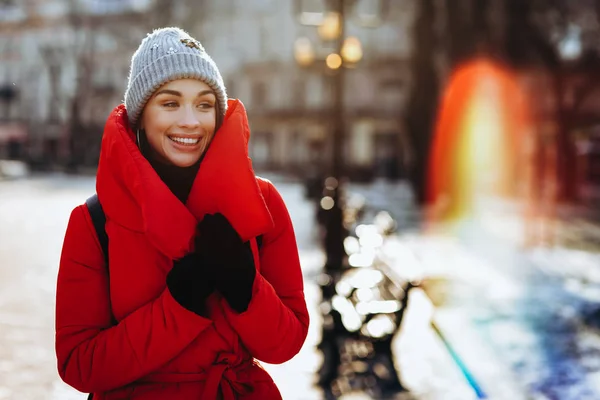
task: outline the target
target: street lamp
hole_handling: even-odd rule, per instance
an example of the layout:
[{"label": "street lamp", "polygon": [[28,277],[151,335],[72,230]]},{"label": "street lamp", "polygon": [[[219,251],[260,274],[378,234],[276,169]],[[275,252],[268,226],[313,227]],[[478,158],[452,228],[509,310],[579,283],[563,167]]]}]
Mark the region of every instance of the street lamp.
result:
[{"label": "street lamp", "polygon": [[355,36],[345,36],[347,19],[352,18],[356,25],[371,28],[378,27],[383,21],[389,0],[367,0],[377,6],[374,13],[365,14],[357,11],[357,7],[366,0],[324,0],[321,10],[308,10],[306,0],[295,0],[295,10],[298,21],[303,25],[316,27],[320,41],[333,44],[333,50],[324,57],[319,57],[316,53],[315,47],[308,37],[299,37],[294,44],[294,56],[298,65],[304,68],[314,66],[317,61],[325,65],[329,72],[332,82],[333,94],[331,115],[332,135],[332,160],[323,195],[332,199],[334,205],[322,209],[325,232],[324,246],[327,259],[325,267],[326,272],[341,271],[345,266],[347,257],[344,249],[343,242],[347,234],[343,222],[343,203],[341,183],[345,173],[343,154],[344,135],[346,130],[344,96],[346,69],[355,67],[363,58],[363,51],[361,41]]},{"label": "street lamp", "polygon": [[[343,145],[346,128],[344,103],[345,69],[355,67],[363,56],[362,45],[357,37],[345,37],[347,15],[354,14],[354,7],[362,0],[327,0],[327,7],[319,12],[305,9],[305,0],[295,0],[295,10],[299,22],[303,25],[316,27],[319,36],[322,41],[334,44],[334,49],[321,60],[329,71],[332,82],[333,93],[331,119],[333,127],[332,144],[332,163],[320,198],[318,220],[324,227],[324,247],[326,258],[323,275],[320,281],[324,305],[333,297],[335,285],[347,265],[347,256],[344,245],[344,241],[348,235],[347,229],[344,225],[344,207],[341,183],[345,173],[343,157]],[[326,320],[323,325],[322,340],[318,347],[323,352],[324,361],[319,373],[319,383],[324,387],[329,387],[336,377],[341,355],[336,339],[336,328],[326,327],[330,324]],[[301,67],[309,67],[314,65],[318,58],[312,44],[308,38],[299,38],[294,45],[295,59]],[[359,14],[354,20],[358,25],[372,28],[380,25],[387,0],[377,0],[379,13],[367,16]]]},{"label": "street lamp", "polygon": [[[339,69],[343,64],[347,67],[352,67],[359,62],[360,62],[363,56],[362,45],[359,39],[355,37],[347,37],[344,41],[339,54],[337,52],[333,52],[327,55],[324,60],[328,68],[333,69]],[[314,64],[317,59],[312,42],[306,37],[299,37],[294,44],[294,56],[298,64],[302,67],[308,67]]]},{"label": "street lamp", "polygon": [[294,56],[297,62],[300,66],[305,67],[310,66],[314,61],[315,57],[315,53],[312,44],[308,38],[304,37],[300,37],[295,41],[294,46]]},{"label": "street lamp", "polygon": [[341,56],[347,63],[352,64],[356,64],[361,60],[363,55],[361,43],[358,38],[354,37],[347,37],[344,41],[341,51]]},{"label": "street lamp", "polygon": [[317,28],[320,38],[324,40],[332,41],[336,39],[340,36],[341,32],[341,23],[342,23],[340,14],[336,12],[330,11],[324,14],[322,23]]}]

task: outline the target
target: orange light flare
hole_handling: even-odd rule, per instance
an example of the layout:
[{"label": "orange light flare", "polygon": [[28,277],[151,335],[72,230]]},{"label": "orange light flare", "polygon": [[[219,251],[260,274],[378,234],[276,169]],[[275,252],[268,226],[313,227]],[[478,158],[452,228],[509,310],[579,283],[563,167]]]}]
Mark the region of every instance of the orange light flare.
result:
[{"label": "orange light flare", "polygon": [[474,217],[483,206],[482,200],[495,196],[503,196],[514,194],[519,183],[523,140],[531,131],[531,126],[526,98],[515,74],[503,67],[485,59],[476,59],[457,68],[451,76],[442,97],[436,123],[429,162],[427,191],[428,203],[433,205],[428,222],[446,222],[463,220]]}]

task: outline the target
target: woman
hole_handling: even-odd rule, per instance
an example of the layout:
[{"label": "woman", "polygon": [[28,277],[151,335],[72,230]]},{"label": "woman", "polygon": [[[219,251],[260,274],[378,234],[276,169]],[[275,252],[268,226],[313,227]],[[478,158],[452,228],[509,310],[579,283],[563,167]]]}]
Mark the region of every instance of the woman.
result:
[{"label": "woman", "polygon": [[97,177],[97,193],[107,218],[106,229],[109,240],[108,269],[85,204],[73,209],[64,241],[57,284],[56,311],[56,350],[60,377],[79,391],[93,393],[93,399],[281,399],[278,389],[256,360],[282,364],[298,353],[305,339],[309,322],[295,237],[286,206],[271,182],[255,177],[247,155],[248,123],[242,103],[228,98],[218,69],[200,44],[179,28],[164,28],[147,35],[133,56],[125,103],[114,110],[106,122]]}]

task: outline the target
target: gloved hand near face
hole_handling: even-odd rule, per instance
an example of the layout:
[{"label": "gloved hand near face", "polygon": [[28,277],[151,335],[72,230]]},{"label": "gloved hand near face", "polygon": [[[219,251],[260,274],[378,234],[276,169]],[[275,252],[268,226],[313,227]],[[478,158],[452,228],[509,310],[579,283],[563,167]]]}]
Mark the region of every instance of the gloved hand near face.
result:
[{"label": "gloved hand near face", "polygon": [[207,270],[214,280],[216,289],[220,292],[227,301],[231,308],[240,313],[246,311],[252,297],[252,290],[256,272],[252,251],[248,242],[244,243],[234,228],[221,213],[207,214],[199,224],[196,240],[196,250]]}]

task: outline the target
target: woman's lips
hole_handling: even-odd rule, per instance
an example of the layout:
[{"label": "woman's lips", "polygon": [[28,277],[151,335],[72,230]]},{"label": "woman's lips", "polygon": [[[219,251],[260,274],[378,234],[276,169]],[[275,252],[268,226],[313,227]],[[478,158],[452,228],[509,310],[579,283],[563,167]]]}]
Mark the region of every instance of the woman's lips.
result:
[{"label": "woman's lips", "polygon": [[186,146],[193,146],[197,145],[200,141],[201,137],[195,137],[173,136],[167,136],[171,141],[179,145]]}]

